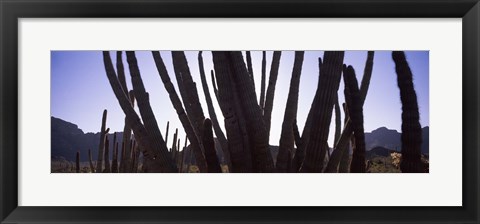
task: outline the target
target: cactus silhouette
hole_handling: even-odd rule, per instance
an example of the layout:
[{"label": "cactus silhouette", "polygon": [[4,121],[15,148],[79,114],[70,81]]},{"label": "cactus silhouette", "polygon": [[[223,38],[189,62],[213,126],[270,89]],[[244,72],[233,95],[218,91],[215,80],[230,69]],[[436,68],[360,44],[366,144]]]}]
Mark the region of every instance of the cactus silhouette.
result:
[{"label": "cactus silhouette", "polygon": [[[203,61],[202,52],[200,51],[198,55],[199,67],[199,71],[201,79],[203,89],[206,101],[209,114],[213,127],[214,130],[223,152],[224,160],[226,164],[230,169],[231,167],[230,155],[228,147],[228,142],[225,136],[225,135],[220,127],[215,110],[213,106],[212,98],[211,98],[205,75]],[[211,71],[213,77],[213,71]]]},{"label": "cactus silhouette", "polygon": [[[350,118],[345,124],[341,135],[335,146],[335,148],[326,167],[325,172],[338,172],[338,166],[342,157],[343,153],[348,153],[348,144],[351,138],[353,130],[352,123]],[[365,100],[367,94],[372,73],[373,67],[374,52],[368,50],[366,63],[362,80],[360,88],[360,94],[362,102],[362,107]]]},{"label": "cactus silhouette", "polygon": [[212,52],[213,59],[216,79],[216,82],[218,86],[217,98],[224,118],[224,123],[228,141],[228,146],[232,165],[231,170],[233,172],[252,172],[251,160],[249,164],[250,155],[249,157],[250,151],[248,146],[249,142],[245,141],[241,126],[243,121],[243,118],[240,113],[236,95],[237,91],[233,83],[233,74],[227,52]]},{"label": "cactus silhouette", "polygon": [[273,108],[274,97],[278,74],[279,66],[281,55],[281,51],[276,51],[273,53],[273,57],[271,66],[269,79],[268,86],[265,99],[265,104],[263,113],[264,115],[265,125],[267,133],[271,132],[270,131],[271,115]]},{"label": "cactus silhouette", "polygon": [[344,90],[345,94],[345,99],[348,111],[349,116],[352,122],[353,129],[354,135],[354,147],[350,169],[351,173],[365,173],[365,141],[363,123],[363,104],[358,87],[357,80],[355,76],[355,72],[352,66],[344,67],[343,72],[344,76],[345,88]]},{"label": "cactus silhouette", "polygon": [[105,152],[104,156],[105,168],[103,171],[105,173],[109,173],[111,172],[109,153],[109,147],[110,143],[108,142],[110,142],[108,138],[105,138],[105,147],[104,154]]},{"label": "cactus silhouette", "polygon": [[188,117],[177,94],[173,85],[170,80],[167,70],[159,52],[154,50],[152,53],[156,66],[165,88],[169,95],[171,102],[175,109],[185,131],[191,143],[191,146],[194,152],[197,164],[199,168],[200,172],[207,172],[207,166],[205,158],[203,151],[203,146],[199,137]]},{"label": "cactus silhouette", "polygon": [[168,141],[169,129],[169,122],[168,120],[166,128],[165,141],[165,145],[168,145]]},{"label": "cactus silhouette", "polygon": [[140,118],[133,108],[127,96],[123,91],[119,82],[116,76],[110,56],[109,51],[104,51],[103,54],[105,68],[107,77],[114,93],[123,111],[127,118],[128,123],[130,124],[135,136],[135,138],[143,152],[144,160],[143,166],[149,168],[144,171],[151,172],[172,172],[171,165],[172,164],[157,162],[161,159],[156,158],[165,158],[165,156],[160,156],[161,151],[156,149],[152,141],[149,137],[148,132],[145,127],[140,121]]},{"label": "cactus silhouette", "polygon": [[261,110],[262,108],[262,114],[264,113],[265,101],[265,92],[266,84],[265,86],[266,78],[266,53],[264,50],[262,53],[262,71],[261,82],[261,86],[260,101],[259,99],[260,105],[259,103]]},{"label": "cactus silhouette", "polygon": [[[268,140],[269,135],[264,121],[262,118],[261,110],[258,104],[257,98],[254,89],[255,88],[250,78],[241,52],[231,51],[233,52],[226,52],[226,58],[233,75],[234,84],[237,90],[240,104],[243,111],[248,132],[247,133],[251,143],[252,165],[254,172],[274,172],[274,166],[272,156],[270,152]],[[219,52],[213,52],[213,54],[222,54]]]},{"label": "cactus silhouette", "polygon": [[205,156],[207,161],[208,167],[208,172],[211,173],[220,173],[222,172],[218,159],[215,148],[212,129],[212,124],[211,120],[207,118],[204,122],[203,139],[204,146],[205,150]]},{"label": "cactus silhouette", "polygon": [[[275,163],[272,155],[276,151],[270,145],[270,132],[273,112],[276,87],[282,53],[278,51],[273,52],[269,73],[267,78],[267,52],[262,51],[260,93],[256,94],[254,70],[251,51],[212,51],[211,87],[207,82],[202,52],[198,53],[198,70],[209,118],[205,117],[194,77],[186,56],[183,51],[171,51],[173,69],[178,90],[173,85],[160,52],[152,50],[152,55],[161,80],[186,134],[185,145],[181,146],[177,128],[173,136],[173,142],[169,143],[169,121],[166,126],[165,140],[160,131],[150,103],[149,95],[144,85],[135,52],[127,51],[125,60],[120,50],[116,52],[116,70],[108,52],[104,51],[103,58],[107,78],[125,116],[122,140],[117,142],[117,132],[113,136],[113,141],[107,137],[109,130],[106,126],[107,109],[103,115],[97,162],[93,164],[89,150],[89,164],[91,172],[203,172],[220,173],[226,164],[228,172],[359,172],[366,172],[366,161],[363,108],[373,71],[374,51],[368,52],[361,84],[357,82],[353,67],[344,65],[345,51],[325,51],[319,62],[318,84],[303,129],[299,132],[297,122],[298,101],[304,51],[295,52],[289,88]],[[420,149],[422,141],[418,105],[410,68],[403,52],[392,52],[402,106],[402,157],[400,165],[401,172],[425,172]],[[342,118],[338,93],[342,74],[345,85],[344,119]],[[335,133],[331,152],[327,141],[334,112]],[[132,91],[128,89],[123,60],[128,63]],[[214,98],[220,107],[221,115],[216,115]],[[349,152],[350,145],[353,152],[351,162]],[[211,96],[209,88],[213,88],[215,97]],[[76,163],[75,171],[82,172]],[[109,153],[114,153],[111,161]],[[73,170],[73,163],[69,169]]]},{"label": "cactus silhouette", "polygon": [[313,115],[312,121],[310,125],[318,127],[310,131],[310,138],[306,147],[306,155],[301,170],[303,172],[321,172],[323,169],[324,158],[328,149],[327,141],[334,102],[334,97],[338,90],[340,81],[344,56],[344,51],[326,51],[324,54],[324,60],[321,66],[320,71],[319,82],[314,102],[312,103]]},{"label": "cactus silhouette", "polygon": [[291,162],[295,139],[294,134],[294,123],[297,116],[298,99],[300,79],[304,55],[304,51],[295,52],[295,57],[289,91],[284,115],[284,119],[282,124],[282,128],[279,146],[279,152],[277,156],[276,165],[276,172],[289,172],[291,169]]},{"label": "cactus silhouette", "polygon": [[76,165],[75,167],[76,173],[80,173],[80,153],[78,150],[76,153]]},{"label": "cactus silhouette", "polygon": [[246,51],[246,53],[247,67],[248,71],[251,81],[255,87],[255,85],[254,76],[252,64],[251,53],[250,51]]},{"label": "cactus silhouette", "polygon": [[89,163],[90,171],[91,173],[95,173],[95,167],[92,160],[92,156],[91,149],[88,149],[88,153]]},{"label": "cactus silhouette", "polygon": [[397,81],[400,92],[400,96],[402,104],[402,132],[401,136],[402,146],[401,150],[402,154],[400,166],[401,171],[405,173],[417,173],[424,172],[421,157],[422,132],[419,120],[419,114],[416,93],[413,84],[413,76],[403,51],[392,51],[392,57],[395,63],[395,70],[397,74]]},{"label": "cactus silhouette", "polygon": [[[124,69],[122,54],[122,51],[117,51],[116,65],[118,76],[118,80],[121,86],[124,93],[125,94],[130,97],[129,98],[132,106],[133,108],[134,102],[135,97],[134,99],[133,91],[129,91],[126,84],[126,79]],[[127,117],[125,117],[125,119],[123,131],[123,141],[125,145],[129,145],[131,140],[131,129],[128,122]],[[131,162],[131,158],[122,157],[122,159],[121,164],[126,163],[130,164]],[[124,166],[120,166],[120,172],[125,172]],[[129,155],[130,149],[128,149],[127,155]]]},{"label": "cactus silhouette", "polygon": [[113,173],[117,173],[119,172],[118,161],[118,147],[119,143],[114,140],[115,144],[114,143],[113,155],[111,168],[111,172]]},{"label": "cactus silhouette", "polygon": [[196,84],[193,80],[191,75],[185,55],[183,51],[171,51],[173,65],[178,85],[185,109],[187,111],[187,115],[192,123],[195,131],[197,135],[201,135],[201,131],[205,117],[199,99]]},{"label": "cactus silhouette", "polygon": [[[134,51],[126,51],[127,59],[129,66],[133,89],[137,103],[145,128],[148,133],[148,137],[157,151],[159,156],[154,159],[160,161],[161,166],[166,166],[165,169],[173,171],[177,169],[175,165],[171,159],[168,154],[168,150],[166,146],[163,138],[160,131],[155,117],[152,109],[149,102],[149,96],[144,87],[142,79],[141,79],[137,61]],[[145,167],[148,169],[148,166]]]},{"label": "cactus silhouette", "polygon": [[106,135],[107,134],[106,129],[107,110],[106,109],[103,111],[102,120],[102,121],[100,133],[100,140],[98,150],[98,155],[96,171],[101,172],[103,171],[103,169],[104,151]]},{"label": "cactus silhouette", "polygon": [[335,145],[340,137],[341,133],[341,115],[339,103],[338,96],[338,91],[337,94],[335,96],[334,110],[335,112],[335,130],[334,141],[334,145]]},{"label": "cactus silhouette", "polygon": [[171,149],[172,158],[173,158],[174,160],[176,151],[177,145],[178,129],[179,128],[177,128],[174,134],[173,141]]},{"label": "cactus silhouette", "polygon": [[[350,145],[347,145],[347,148],[345,152],[341,155],[341,159],[339,164],[338,171],[340,173],[345,173],[349,172],[349,166],[350,154],[349,156],[350,149]],[[344,125],[349,121],[349,117],[345,102],[342,105],[345,117],[344,120]]]}]

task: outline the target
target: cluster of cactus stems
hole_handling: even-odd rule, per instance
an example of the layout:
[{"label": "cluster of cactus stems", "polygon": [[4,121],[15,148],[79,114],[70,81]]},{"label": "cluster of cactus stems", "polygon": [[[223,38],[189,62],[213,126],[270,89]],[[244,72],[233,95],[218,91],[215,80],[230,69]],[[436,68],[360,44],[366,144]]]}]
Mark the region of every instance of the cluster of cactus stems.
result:
[{"label": "cluster of cactus stems", "polygon": [[[117,70],[113,68],[109,52],[103,52],[106,73],[113,91],[125,115],[125,123],[122,142],[117,142],[117,133],[114,133],[113,142],[109,142],[106,124],[107,110],[103,113],[97,164],[94,168],[89,149],[89,163],[91,172],[138,172],[141,154],[143,158],[140,172],[189,172],[190,165],[196,165],[200,172],[221,173],[223,165],[227,167],[229,172],[365,172],[365,144],[363,122],[363,106],[372,74],[373,67],[374,51],[369,51],[361,84],[359,88],[353,67],[343,64],[345,51],[325,51],[323,59],[319,58],[319,77],[317,89],[301,135],[297,125],[297,115],[299,87],[304,55],[303,51],[295,52],[295,56],[279,145],[279,151],[275,164],[270,151],[269,138],[272,110],[281,55],[280,51],[273,52],[268,85],[266,87],[266,51],[262,52],[262,67],[259,100],[256,95],[251,52],[246,51],[246,63],[241,51],[213,51],[212,56],[214,69],[211,73],[212,88],[224,119],[225,134],[222,130],[213,105],[204,69],[202,52],[198,52],[199,72],[206,101],[209,119],[205,117],[199,98],[196,84],[192,77],[184,51],[175,51],[171,53],[179,95],[172,83],[161,55],[159,51],[153,51],[152,55],[162,83],[187,135],[182,149],[176,128],[170,150],[167,145],[169,132],[169,121],[167,125],[164,139],[151,109],[149,96],[143,84],[139,67],[134,52],[126,52],[133,90],[128,91],[122,59],[122,52],[117,52]],[[417,101],[412,81],[412,75],[403,52],[393,52],[402,104],[402,172],[421,172],[423,165],[420,160],[421,133]],[[344,121],[342,126],[338,90],[342,75],[345,85]],[[332,114],[335,113],[335,133],[333,149],[331,156],[327,141]],[[349,145],[351,141],[353,149],[352,159],[349,164]],[[134,109],[134,100],[136,100],[141,117]],[[109,146],[112,147],[113,161],[109,160]],[[216,149],[214,133],[219,143],[220,149]],[[77,154],[77,173],[79,169],[79,154]]]},{"label": "cluster of cactus stems", "polygon": [[[201,79],[203,89],[206,101],[209,114],[212,124],[214,130],[218,140],[219,140],[221,148],[223,152],[224,157],[224,161],[229,168],[231,168],[230,154],[229,152],[227,139],[225,135],[220,127],[215,110],[213,106],[213,102],[211,97],[206,79],[205,74],[203,62],[202,52],[200,51],[198,55],[199,67],[199,71]],[[214,77],[214,70],[211,71],[211,76]]]},{"label": "cluster of cactus stems", "polygon": [[299,51],[295,52],[295,56],[291,80],[290,83],[290,87],[287,100],[284,118],[282,125],[281,136],[279,146],[279,154],[277,155],[276,166],[276,171],[282,173],[291,171],[291,160],[295,142],[294,131],[294,125],[297,114],[298,100],[300,79],[304,55],[304,51]]},{"label": "cluster of cactus stems", "polygon": [[[341,160],[342,160],[343,154],[348,154],[348,145],[350,141],[353,131],[352,123],[351,120],[346,118],[347,120],[344,125],[343,131],[339,138],[337,142],[335,142],[335,146],[327,165],[325,172],[338,172],[338,167]],[[360,87],[360,98],[363,106],[368,90],[372,73],[373,67],[374,51],[369,51],[367,55],[366,65],[365,66],[364,73]]]}]

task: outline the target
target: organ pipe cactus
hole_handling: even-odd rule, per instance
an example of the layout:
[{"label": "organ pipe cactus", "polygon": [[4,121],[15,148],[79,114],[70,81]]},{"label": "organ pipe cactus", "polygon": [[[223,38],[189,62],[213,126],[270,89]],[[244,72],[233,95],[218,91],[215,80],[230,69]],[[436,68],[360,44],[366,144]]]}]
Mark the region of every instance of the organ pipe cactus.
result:
[{"label": "organ pipe cactus", "polygon": [[254,76],[252,64],[251,53],[250,51],[246,51],[246,53],[247,67],[248,71],[251,81],[254,85],[255,86]]},{"label": "organ pipe cactus", "polygon": [[218,96],[218,90],[215,79],[216,79],[215,76],[215,74],[213,70],[211,72],[211,76],[212,86],[215,96],[217,99],[217,101],[219,101]]},{"label": "organ pipe cactus", "polygon": [[334,141],[334,145],[335,145],[340,137],[341,133],[341,115],[339,103],[338,96],[338,92],[335,96],[335,102],[334,106],[335,116],[335,130]]},{"label": "organ pipe cactus", "polygon": [[96,169],[98,172],[102,172],[103,168],[104,153],[105,141],[107,132],[106,131],[106,123],[107,115],[107,111],[106,108],[103,112],[102,119],[102,121],[100,133],[100,140],[98,150],[97,166]]},{"label": "organ pipe cactus", "polygon": [[159,150],[155,150],[154,144],[148,136],[148,132],[140,121],[140,118],[133,108],[127,96],[123,91],[115,73],[110,56],[109,51],[104,51],[103,54],[105,68],[107,76],[109,80],[110,85],[121,107],[127,118],[127,120],[132,129],[136,139],[139,143],[140,147],[143,151],[144,159],[144,166],[148,167],[148,172],[173,172],[169,165],[162,164],[158,162],[157,158],[161,158]]},{"label": "organ pipe cactus", "polygon": [[91,149],[88,149],[88,153],[89,163],[90,171],[91,173],[95,173],[95,168],[92,161],[92,156]]},{"label": "organ pipe cactus", "polygon": [[273,158],[270,152],[268,138],[269,140],[269,135],[267,127],[264,120],[262,118],[261,110],[256,99],[255,88],[249,77],[241,52],[232,51],[234,52],[227,52],[227,58],[234,74],[233,77],[234,83],[236,87],[241,105],[243,110],[246,122],[247,131],[252,147],[252,162],[254,172],[273,172],[274,170]]},{"label": "organ pipe cactus", "polygon": [[[301,144],[299,144],[294,156],[292,166],[292,172],[299,172],[304,160],[305,156],[306,147],[308,144],[310,137],[310,133],[312,126],[312,121],[314,114],[314,109],[317,102],[318,95],[315,95],[306,120],[303,131],[302,132],[301,138],[299,138]],[[321,58],[318,58],[318,61],[319,73],[320,71],[323,63]],[[317,90],[319,87],[319,82],[317,85]]]},{"label": "organ pipe cactus", "polygon": [[[350,151],[350,147],[348,144],[347,147],[346,151],[342,154],[338,169],[338,172],[341,173],[345,173],[349,172],[349,163],[350,157],[349,153]],[[342,105],[345,117],[344,120],[344,125],[349,121],[349,117],[345,102]]]},{"label": "organ pipe cactus", "polygon": [[203,146],[200,141],[195,131],[193,126],[190,121],[185,111],[172,83],[171,82],[167,71],[159,52],[154,50],[152,53],[156,66],[165,88],[169,95],[171,101],[178,115],[184,129],[187,135],[190,140],[192,148],[195,152],[195,156],[200,172],[207,172],[207,167],[205,157],[203,153]]},{"label": "organ pipe cactus", "polygon": [[171,149],[172,158],[175,158],[175,156],[177,145],[178,129],[179,128],[177,128],[174,134],[173,141]]},{"label": "organ pipe cactus", "polygon": [[125,144],[122,140],[121,150],[120,155],[121,155],[119,167],[119,171],[120,173],[124,173],[125,171],[125,161],[126,153]]},{"label": "organ pipe cactus", "polygon": [[343,72],[344,76],[345,88],[344,90],[345,94],[345,99],[348,111],[349,116],[352,122],[354,137],[354,147],[350,169],[350,173],[363,173],[366,171],[365,164],[365,140],[363,124],[363,114],[362,101],[358,87],[358,84],[355,76],[355,72],[352,66],[344,67]]},{"label": "organ pipe cactus", "polygon": [[168,141],[169,129],[169,122],[168,120],[166,128],[165,141],[165,145],[168,145]]},{"label": "organ pipe cactus", "polygon": [[[112,173],[118,173],[118,163],[117,158],[118,150],[117,133],[118,132],[114,132],[112,148],[112,160],[111,167],[110,169]],[[116,172],[113,170],[116,169]]]},{"label": "organ pipe cactus", "polygon": [[80,173],[80,153],[78,150],[76,153],[76,165],[75,167],[76,173]]},{"label": "organ pipe cactus", "polygon": [[[116,65],[118,76],[118,80],[121,86],[124,93],[128,96],[129,96],[130,102],[133,108],[134,102],[133,90],[129,92],[129,91],[126,84],[126,79],[124,69],[122,54],[122,51],[117,51]],[[126,116],[125,119],[123,131],[123,141],[125,145],[129,145],[130,143],[131,133],[131,129]],[[122,157],[123,163],[127,163],[130,164],[130,157],[126,158]],[[124,171],[123,167],[121,166],[119,170]],[[129,153],[129,148],[128,151]],[[127,155],[129,154],[128,152]]]},{"label": "organ pipe cactus", "polygon": [[392,51],[392,57],[395,63],[395,70],[397,74],[397,81],[400,92],[400,96],[402,104],[402,132],[401,137],[402,145],[401,152],[402,154],[400,166],[401,171],[405,173],[417,173],[424,172],[421,157],[422,132],[419,120],[420,117],[418,109],[418,105],[416,93],[413,84],[413,76],[403,51]]},{"label": "organ pipe cactus", "polygon": [[118,165],[118,147],[119,143],[114,140],[115,144],[114,143],[113,155],[111,168],[111,172],[113,173],[117,173],[119,172]]},{"label": "organ pipe cactus", "polygon": [[[337,172],[338,168],[338,164],[339,164],[343,154],[347,151],[348,145],[353,131],[351,122],[349,119],[345,124],[341,135],[338,141],[335,146],[335,150],[332,153],[331,157],[325,170],[325,172]],[[368,51],[366,63],[362,80],[360,88],[360,94],[362,102],[362,107],[365,100],[368,90],[373,68],[374,51]]]},{"label": "organ pipe cactus", "polygon": [[[131,130],[130,125],[129,126],[127,116],[125,119],[125,124],[124,128],[123,137],[124,137],[123,142],[126,146],[130,145],[131,141],[133,141],[131,132],[133,131]],[[131,163],[130,150],[130,148],[126,147],[125,150],[126,156],[124,157],[122,157],[126,166],[123,167],[123,171],[124,173]],[[130,101],[131,106],[134,107],[135,102],[135,98],[133,90],[131,90],[128,92],[128,96]],[[122,167],[119,168],[122,170]]]},{"label": "organ pipe cactus", "polygon": [[304,51],[295,52],[295,57],[289,91],[284,115],[284,119],[282,124],[282,128],[279,146],[279,151],[276,162],[276,172],[289,172],[291,168],[291,162],[295,139],[294,134],[294,123],[297,115],[298,99],[300,79],[304,55]]},{"label": "organ pipe cactus", "polygon": [[316,127],[318,127],[311,131],[309,141],[306,147],[306,155],[301,170],[303,172],[322,172],[324,160],[326,154],[329,129],[334,102],[334,96],[338,90],[340,81],[344,56],[344,51],[326,51],[324,54],[324,60],[320,70],[319,82],[319,86],[316,93],[315,102],[312,104],[314,113],[311,125]]},{"label": "organ pipe cactus", "polygon": [[[213,127],[214,130],[221,147],[224,157],[225,163],[226,161],[227,166],[231,166],[230,158],[230,154],[228,148],[228,142],[225,136],[225,135],[220,127],[217,117],[210,94],[205,75],[204,68],[202,53],[201,50],[198,55],[199,67],[199,71],[206,102],[207,102],[207,106],[209,114]],[[212,73],[212,77],[213,75],[213,71],[211,71]]]},{"label": "organ pipe cactus", "polygon": [[218,100],[224,119],[225,128],[227,136],[232,167],[231,168],[231,172],[240,172],[244,173],[248,172],[252,172],[252,168],[248,161],[250,152],[248,146],[248,142],[244,141],[244,137],[241,126],[242,120],[238,110],[237,111],[236,96],[235,97],[236,89],[233,80],[233,74],[227,52],[212,52],[216,78],[218,89]]},{"label": "organ pipe cactus", "polygon": [[262,53],[262,71],[261,82],[261,86],[260,101],[259,99],[260,105],[259,103],[261,110],[262,108],[262,114],[264,113],[265,99],[265,92],[266,68],[266,53],[264,50]]},{"label": "organ pipe cactus", "polygon": [[[143,82],[141,78],[136,57],[134,51],[126,51],[127,59],[129,66],[133,89],[137,103],[144,125],[144,126],[148,133],[148,138],[150,138],[154,148],[157,150],[158,154],[154,159],[159,161],[160,166],[165,166],[165,169],[168,170],[173,171],[177,169],[175,165],[169,156],[168,151],[163,138],[160,131],[155,117],[152,109],[149,102],[149,96],[144,87]],[[148,169],[148,166],[145,167]]]},{"label": "organ pipe cactus", "polygon": [[266,94],[264,112],[264,117],[267,133],[270,133],[271,115],[273,108],[274,97],[276,84],[278,75],[279,66],[281,55],[281,51],[276,51],[273,53],[273,57],[270,72],[269,81],[267,90]]},{"label": "organ pipe cactus", "polygon": [[102,171],[105,173],[109,173],[111,172],[109,153],[109,144],[110,146],[109,142],[110,142],[108,138],[108,136],[105,140],[105,156],[104,154],[105,169]]},{"label": "organ pipe cactus", "polygon": [[208,167],[208,172],[211,173],[220,173],[222,172],[218,159],[215,148],[215,146],[212,129],[212,124],[211,120],[207,118],[204,122],[203,138],[202,142],[204,143],[205,155],[207,161]]},{"label": "organ pipe cactus", "polygon": [[140,150],[138,145],[136,145],[135,150],[135,157],[136,159],[134,164],[134,168],[133,172],[136,172],[134,173],[138,172],[138,168],[139,160],[141,158],[139,158],[141,151],[142,150]]},{"label": "organ pipe cactus", "polygon": [[185,55],[183,51],[172,51],[172,57],[173,65],[175,73],[185,109],[190,120],[193,123],[195,132],[200,136],[205,117],[200,103],[196,85],[192,78]]}]

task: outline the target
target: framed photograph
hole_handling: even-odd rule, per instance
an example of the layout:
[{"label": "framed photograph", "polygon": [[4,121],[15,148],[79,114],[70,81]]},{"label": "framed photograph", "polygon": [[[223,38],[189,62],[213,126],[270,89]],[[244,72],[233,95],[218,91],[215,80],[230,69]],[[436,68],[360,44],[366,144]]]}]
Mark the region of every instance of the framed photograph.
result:
[{"label": "framed photograph", "polygon": [[371,223],[479,223],[478,91],[480,6],[477,0],[457,1],[334,1],[330,0],[296,1],[162,1],[118,1],[60,0],[16,1],[0,0],[1,23],[0,178],[0,223],[194,223],[198,222],[241,223]]}]

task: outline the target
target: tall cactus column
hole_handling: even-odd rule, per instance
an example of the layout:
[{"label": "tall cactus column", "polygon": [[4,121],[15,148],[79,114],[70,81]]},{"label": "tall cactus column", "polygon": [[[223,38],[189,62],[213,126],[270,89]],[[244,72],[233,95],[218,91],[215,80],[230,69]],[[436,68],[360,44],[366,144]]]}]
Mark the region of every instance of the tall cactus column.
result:
[{"label": "tall cactus column", "polygon": [[[143,151],[144,158],[143,165],[149,167],[149,172],[172,172],[172,170],[164,166],[158,162],[157,158],[160,158],[160,152],[156,150],[153,143],[149,137],[147,131],[141,122],[141,120],[137,113],[136,113],[129,100],[128,97],[122,89],[117,77],[108,51],[104,51],[103,56],[106,74],[113,91],[133,131],[136,140]],[[124,145],[126,149],[129,146]]]},{"label": "tall cactus column", "polygon": [[353,128],[354,134],[354,140],[355,144],[350,167],[350,173],[365,173],[365,142],[363,122],[363,113],[362,104],[363,104],[358,87],[358,83],[355,76],[355,72],[352,66],[348,66],[343,70],[345,85],[345,98],[347,106],[348,113],[352,121]]},{"label": "tall cactus column", "polygon": [[421,157],[422,132],[419,120],[420,117],[418,109],[418,105],[416,93],[414,89],[413,82],[412,73],[409,66],[403,51],[393,51],[392,56],[395,63],[395,68],[397,75],[397,79],[402,105],[402,133],[401,135],[402,147],[401,151],[402,155],[400,166],[401,171],[405,173],[415,173],[424,172]]},{"label": "tall cactus column", "polygon": [[327,142],[332,114],[335,96],[338,90],[341,76],[344,57],[344,51],[326,51],[324,54],[324,60],[320,69],[319,86],[316,93],[315,100],[318,101],[312,103],[314,114],[311,125],[316,128],[311,130],[310,137],[306,150],[306,154],[304,162],[301,169],[302,172],[322,172],[324,160],[327,148]]},{"label": "tall cactus column", "polygon": [[152,53],[157,69],[157,70],[167,92],[180,120],[185,131],[187,135],[190,140],[192,149],[194,151],[196,161],[201,172],[207,172],[207,166],[205,158],[203,151],[203,146],[200,139],[195,130],[194,126],[188,117],[183,107],[179,97],[171,81],[164,63],[159,51],[153,51]]},{"label": "tall cactus column", "polygon": [[129,66],[131,77],[133,89],[144,125],[148,133],[148,136],[153,144],[155,149],[159,152],[158,155],[160,155],[154,159],[160,163],[159,165],[164,167],[171,172],[176,172],[176,167],[169,155],[167,147],[159,129],[158,125],[149,101],[149,96],[144,87],[143,82],[141,78],[139,69],[136,57],[135,52],[131,51],[127,51],[127,59]]},{"label": "tall cactus column", "polygon": [[295,53],[295,57],[290,85],[283,122],[279,147],[279,152],[277,156],[276,169],[277,172],[289,172],[291,168],[291,162],[295,139],[294,134],[294,123],[297,116],[298,99],[299,91],[300,78],[301,74],[304,55],[304,51],[300,51]]},{"label": "tall cactus column", "polygon": [[[227,53],[233,74],[234,83],[238,92],[239,100],[241,104],[247,124],[246,125],[249,137],[252,147],[252,163],[254,171],[259,172],[273,172],[274,168],[273,159],[269,147],[269,132],[265,120],[262,119],[261,112],[254,89],[256,89],[250,78],[241,52],[232,51]],[[266,101],[267,104],[270,101]]]},{"label": "tall cactus column", "polygon": [[[207,102],[207,106],[210,117],[213,127],[214,130],[223,152],[224,160],[227,166],[231,169],[231,164],[230,155],[228,147],[228,142],[225,136],[225,135],[220,127],[215,111],[212,100],[207,83],[205,74],[202,54],[201,50],[198,55],[199,67],[199,71],[206,102]],[[212,77],[213,75],[213,71],[211,71],[212,73]]]},{"label": "tall cactus column", "polygon": [[106,123],[107,115],[107,111],[106,108],[103,112],[101,129],[100,132],[100,139],[98,151],[97,165],[96,170],[98,172],[102,172],[103,170],[104,151],[105,142],[106,130]]},{"label": "tall cactus column", "polygon": [[232,81],[233,77],[228,57],[227,52],[218,52],[214,51],[212,54],[216,78],[218,86],[217,98],[224,118],[224,122],[228,143],[232,166],[230,172],[239,172],[241,173],[252,172],[251,167],[247,161],[249,157],[248,155],[250,152],[243,138],[241,127],[241,120],[236,108],[236,102],[235,91],[231,91],[235,89]]},{"label": "tall cactus column", "polygon": [[[349,119],[344,123],[344,128],[340,137],[336,143],[335,149],[332,153],[325,172],[337,172],[339,163],[342,159],[342,155],[348,150],[348,144],[351,138],[353,130],[352,127],[352,123]],[[360,95],[363,103],[365,100],[366,96],[368,92],[369,85],[372,74],[374,58],[374,51],[368,51],[367,56],[364,72],[360,88]]]}]

